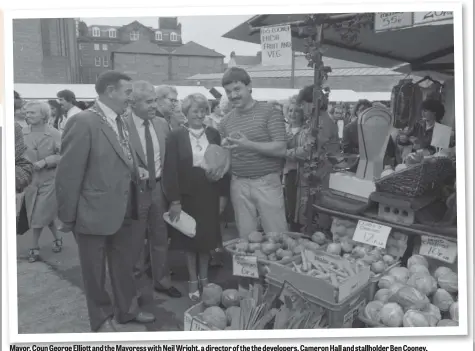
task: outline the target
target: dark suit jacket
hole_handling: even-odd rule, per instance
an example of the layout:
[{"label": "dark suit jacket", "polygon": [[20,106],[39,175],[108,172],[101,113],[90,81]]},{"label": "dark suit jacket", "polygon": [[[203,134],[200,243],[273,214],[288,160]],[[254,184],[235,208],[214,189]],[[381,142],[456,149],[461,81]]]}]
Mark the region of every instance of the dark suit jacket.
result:
[{"label": "dark suit jacket", "polygon": [[[193,156],[189,134],[185,128],[181,127],[169,133],[167,141],[164,166],[162,180],[165,195],[169,201],[179,201],[182,195],[190,193],[190,171],[193,166]],[[209,143],[220,145],[222,140],[219,133],[215,128],[208,127],[205,132]],[[227,176],[220,181],[220,188],[224,189],[227,183]]]},{"label": "dark suit jacket", "polygon": [[[138,178],[137,161],[132,148],[133,166],[129,166],[127,159],[114,131],[101,116],[89,110],[79,113],[71,118],[66,125],[62,137],[61,160],[57,168],[56,179],[56,191],[59,218],[62,222],[74,224],[73,232],[98,235],[111,235],[117,232],[123,224],[125,218],[137,219],[137,189],[134,184]],[[96,104],[96,110],[101,111]]]}]

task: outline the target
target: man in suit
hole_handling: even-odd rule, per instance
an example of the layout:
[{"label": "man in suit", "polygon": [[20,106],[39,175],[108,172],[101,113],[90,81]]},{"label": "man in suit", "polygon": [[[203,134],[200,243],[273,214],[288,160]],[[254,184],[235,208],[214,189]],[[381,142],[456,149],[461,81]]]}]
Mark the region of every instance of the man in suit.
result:
[{"label": "man in suit", "polygon": [[165,119],[168,123],[171,131],[179,127],[181,122],[182,124],[185,120],[179,108],[178,94],[176,88],[169,86],[165,85],[161,85],[156,88],[157,100],[157,116]]},{"label": "man in suit", "polygon": [[[130,77],[115,71],[108,71],[100,75],[95,85],[98,98],[92,107],[71,117],[66,124],[62,137],[61,160],[57,168],[56,179],[56,190],[58,205],[58,215],[64,226],[64,230],[73,232],[77,241],[91,328],[92,331],[112,332],[116,330],[112,317],[115,313],[118,323],[133,321],[141,323],[149,323],[155,320],[154,315],[138,310],[137,293],[133,271],[134,262],[131,257],[131,249],[138,239],[131,230],[133,220],[137,218],[137,187],[140,180],[148,176],[147,172],[138,168],[135,153],[129,142],[129,133],[121,115],[124,111],[131,87]],[[114,297],[113,304],[105,288],[106,258]]]},{"label": "man in suit", "polygon": [[143,272],[144,262],[141,252],[144,248],[143,243],[146,235],[149,243],[145,247],[149,254],[154,289],[175,298],[181,297],[181,293],[171,284],[170,273],[168,266],[168,231],[162,215],[166,212],[167,206],[161,183],[161,177],[165,153],[165,140],[170,131],[168,123],[164,119],[156,117],[157,105],[157,95],[153,85],[145,81],[138,81],[133,84],[130,99],[130,112],[126,119],[130,133],[130,141],[133,148],[136,152],[139,166],[147,170],[149,174],[149,178],[142,187],[143,191],[139,193],[139,220],[135,222],[133,231],[137,237],[136,254],[139,274]]}]

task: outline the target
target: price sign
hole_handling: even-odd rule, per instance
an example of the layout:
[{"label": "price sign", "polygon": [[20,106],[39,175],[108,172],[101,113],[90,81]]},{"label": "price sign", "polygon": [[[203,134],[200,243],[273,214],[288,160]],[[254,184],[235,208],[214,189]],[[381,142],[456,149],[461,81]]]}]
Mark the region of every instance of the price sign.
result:
[{"label": "price sign", "polygon": [[435,238],[423,235],[425,236],[421,236],[421,246],[419,252],[420,255],[426,256],[448,263],[454,263],[457,256],[457,245],[454,243],[444,239],[440,238]]},{"label": "price sign", "polygon": [[390,227],[362,220],[359,220],[353,237],[353,240],[361,243],[382,248],[386,248],[386,244],[391,230],[392,228]]},{"label": "price sign", "polygon": [[206,331],[211,330],[211,328],[203,322],[197,319],[198,318],[193,318],[191,322],[190,332],[191,331]]},{"label": "price sign", "polygon": [[408,27],[412,25],[412,12],[394,12],[392,13],[376,13],[375,16],[374,28],[376,32],[385,31],[391,30],[404,27]]},{"label": "price sign", "polygon": [[233,274],[237,276],[253,278],[257,279],[259,277],[257,260],[257,256],[253,256],[233,255]]},{"label": "price sign", "polygon": [[424,24],[434,22],[451,19],[453,18],[453,14],[452,12],[444,11],[432,11],[430,12],[415,12],[414,15],[414,24]]}]

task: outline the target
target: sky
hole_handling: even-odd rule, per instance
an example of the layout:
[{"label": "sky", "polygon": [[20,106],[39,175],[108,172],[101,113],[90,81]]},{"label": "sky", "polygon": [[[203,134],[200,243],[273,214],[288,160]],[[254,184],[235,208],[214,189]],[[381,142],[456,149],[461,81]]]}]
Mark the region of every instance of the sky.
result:
[{"label": "sky", "polygon": [[[247,15],[226,16],[222,15],[220,16],[178,16],[178,20],[182,25],[182,32],[183,42],[193,41],[199,44],[214,50],[226,56],[227,61],[231,52],[235,51],[237,55],[255,55],[260,49],[260,45],[252,44],[225,38],[221,36],[253,16]],[[119,18],[80,18],[89,26],[93,24],[104,25],[112,25],[116,26],[125,25],[136,20],[147,26],[158,28],[158,17],[123,17]]]}]

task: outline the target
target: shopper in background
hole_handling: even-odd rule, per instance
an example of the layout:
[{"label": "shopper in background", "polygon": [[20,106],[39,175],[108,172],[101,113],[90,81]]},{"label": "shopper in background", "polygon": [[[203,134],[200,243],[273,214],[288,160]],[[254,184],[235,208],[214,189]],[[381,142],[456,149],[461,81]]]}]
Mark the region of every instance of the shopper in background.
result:
[{"label": "shopper in background", "polygon": [[15,91],[14,92],[14,118],[15,122],[19,124],[21,128],[25,128],[28,125],[25,118],[24,112],[22,109],[24,103],[19,93]]},{"label": "shopper in background", "polygon": [[54,253],[60,252],[62,248],[62,238],[58,234],[55,222],[57,214],[57,206],[55,188],[55,183],[56,167],[60,160],[61,133],[48,125],[51,115],[49,104],[45,102],[37,101],[30,101],[25,104],[24,108],[27,121],[29,126],[24,129],[24,139],[27,147],[26,154],[29,160],[33,161],[34,171],[32,181],[30,185],[25,191],[25,203],[30,227],[33,231],[32,245],[29,251],[29,262],[32,263],[39,259],[39,239],[44,228],[48,226],[54,238],[52,249]]},{"label": "shopper in background", "polygon": [[82,111],[78,106],[77,108],[77,103],[75,95],[72,91],[68,90],[61,90],[57,94],[58,101],[62,108],[64,115],[63,119],[58,125],[58,130],[63,131],[68,120],[70,118],[78,113]]},{"label": "shopper in background", "polygon": [[221,134],[224,138],[223,145],[231,151],[231,169],[232,173],[231,190],[231,200],[234,208],[237,227],[241,238],[247,238],[250,233],[258,230],[259,218],[264,232],[284,232],[289,230],[285,216],[285,205],[281,178],[287,147],[285,124],[283,114],[268,103],[255,101],[252,97],[252,86],[250,76],[243,68],[231,67],[223,75],[222,84],[229,100],[232,104],[233,110],[224,117],[219,127]]},{"label": "shopper in background", "polygon": [[23,129],[19,123],[15,122],[15,167],[16,193],[21,193],[30,183],[32,178],[33,172],[33,165],[30,161],[26,156],[27,147],[24,142]]},{"label": "shopper in background", "polygon": [[59,104],[59,102],[55,100],[49,100],[48,102],[50,106],[51,110],[51,117],[49,123],[50,126],[58,130],[59,130],[59,126],[61,123],[64,117],[61,104]]},{"label": "shopper in background", "polygon": [[169,214],[172,221],[178,220],[182,210],[195,219],[196,223],[196,236],[191,238],[171,228],[173,242],[186,252],[187,265],[189,278],[189,298],[193,301],[198,301],[200,297],[200,289],[208,284],[209,252],[219,246],[221,241],[221,234],[219,217],[220,213],[220,198],[226,177],[216,181],[210,180],[205,171],[201,166],[204,160],[205,151],[210,144],[220,145],[221,139],[218,131],[203,124],[209,106],[206,97],[200,94],[191,94],[184,99],[182,105],[183,112],[187,118],[187,124],[173,131],[167,139],[163,172],[163,184],[165,193],[170,203]]},{"label": "shopper in background", "polygon": [[374,105],[368,100],[362,99],[357,102],[354,109],[353,116],[349,124],[344,127],[343,132],[342,144],[343,152],[349,154],[359,154],[359,146],[358,123],[358,119],[361,114],[366,110]]},{"label": "shopper in background", "polygon": [[179,121],[176,115],[182,113],[177,108],[179,105],[178,95],[177,91],[175,87],[163,85],[156,87],[157,101],[157,116],[165,119],[169,125],[171,131],[180,126]]},{"label": "shopper in background", "polygon": [[206,125],[214,128],[217,129],[222,119],[222,113],[220,109],[220,101],[218,100],[213,100],[210,105],[210,111],[211,113],[206,117],[205,122]]}]

